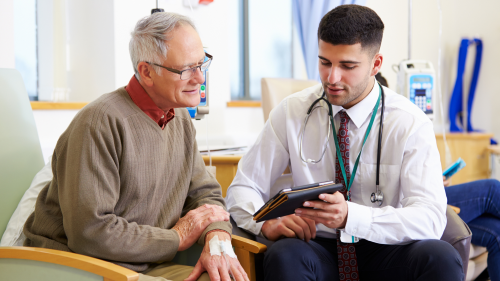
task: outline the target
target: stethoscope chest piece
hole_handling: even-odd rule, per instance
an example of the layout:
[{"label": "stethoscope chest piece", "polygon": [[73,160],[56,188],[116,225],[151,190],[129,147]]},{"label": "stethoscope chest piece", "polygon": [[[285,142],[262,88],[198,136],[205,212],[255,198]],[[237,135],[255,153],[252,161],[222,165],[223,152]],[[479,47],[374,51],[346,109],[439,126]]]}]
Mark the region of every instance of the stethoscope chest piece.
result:
[{"label": "stethoscope chest piece", "polygon": [[382,192],[377,185],[376,192],[375,192],[372,193],[370,199],[372,203],[377,203],[380,207],[383,202],[384,196]]}]

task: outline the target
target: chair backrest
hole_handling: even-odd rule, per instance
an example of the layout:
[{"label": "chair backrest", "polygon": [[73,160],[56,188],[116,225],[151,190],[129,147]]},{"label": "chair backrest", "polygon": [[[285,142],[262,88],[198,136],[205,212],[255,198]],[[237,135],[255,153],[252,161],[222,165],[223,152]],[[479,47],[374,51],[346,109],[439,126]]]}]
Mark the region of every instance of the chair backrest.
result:
[{"label": "chair backrest", "polygon": [[32,110],[22,77],[18,71],[14,69],[0,69],[0,186],[0,238],[4,232],[8,222],[16,208],[23,195],[30,185],[36,173],[44,166],[44,162],[36,126]]},{"label": "chair backrest", "polygon": [[265,123],[269,117],[270,111],[282,101],[286,97],[292,94],[300,91],[307,88],[315,85],[320,82],[313,80],[303,80],[280,78],[262,78],[261,82],[262,98],[262,105],[264,116]]}]

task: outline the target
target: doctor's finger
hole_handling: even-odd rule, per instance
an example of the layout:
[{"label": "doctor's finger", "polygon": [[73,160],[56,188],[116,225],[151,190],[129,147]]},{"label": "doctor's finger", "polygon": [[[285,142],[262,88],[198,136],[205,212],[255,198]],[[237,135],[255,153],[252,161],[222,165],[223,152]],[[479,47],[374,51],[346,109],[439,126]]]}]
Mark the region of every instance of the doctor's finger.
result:
[{"label": "doctor's finger", "polygon": [[303,218],[305,222],[309,225],[309,228],[311,232],[311,237],[312,239],[316,238],[316,225],[315,221],[308,218]]},{"label": "doctor's finger", "polygon": [[332,204],[337,204],[341,203],[345,201],[344,195],[338,191],[333,194],[320,194],[319,197],[320,199]]},{"label": "doctor's finger", "polygon": [[[330,220],[318,217],[315,217],[316,224],[317,223],[319,223],[324,225],[329,228],[337,228],[338,226],[335,222]],[[304,217],[308,217],[307,215]]]},{"label": "doctor's finger", "polygon": [[304,240],[304,229],[299,225],[292,219],[291,219],[286,222],[285,226],[292,231],[293,231],[296,236],[301,239]]},{"label": "doctor's finger", "polygon": [[300,227],[301,227],[304,235],[303,239],[307,242],[312,238],[312,234],[310,228],[308,224],[304,219],[297,216],[293,216],[293,219],[296,224]]},{"label": "doctor's finger", "polygon": [[295,232],[286,225],[282,223],[276,226],[276,228],[277,232],[281,235],[289,238],[293,238],[297,236],[296,235]]},{"label": "doctor's finger", "polygon": [[313,200],[311,201],[307,201],[303,203],[304,208],[305,207],[307,207],[310,209],[314,208],[316,209],[320,209],[324,210],[328,208],[328,207],[332,205],[332,203],[320,201],[321,200]]},{"label": "doctor's finger", "polygon": [[314,209],[316,210],[309,209],[305,209],[301,208],[296,210],[296,215],[307,218],[312,219],[317,222],[319,218],[323,219],[332,220],[337,218],[335,217],[340,217],[341,213],[340,210],[334,209],[336,210],[326,210]]}]

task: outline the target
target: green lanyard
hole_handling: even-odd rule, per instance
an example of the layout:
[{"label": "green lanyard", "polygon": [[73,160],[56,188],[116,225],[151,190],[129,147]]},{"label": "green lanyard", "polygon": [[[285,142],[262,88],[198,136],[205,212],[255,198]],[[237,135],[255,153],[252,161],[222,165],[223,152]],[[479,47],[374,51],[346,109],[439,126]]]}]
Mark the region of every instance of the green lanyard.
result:
[{"label": "green lanyard", "polygon": [[[369,124],[363,141],[362,146],[356,160],[350,180],[347,187],[347,200],[350,201],[349,192],[355,176],[359,162],[360,156],[365,143],[368,136],[371,130],[379,105],[382,93],[379,87],[379,96],[376,104],[373,110],[372,116]],[[339,145],[337,137],[336,131],[333,120],[333,116],[330,116],[331,125],[333,130],[333,134],[335,143],[337,156],[344,180],[345,183],[347,183],[347,179],[343,161],[340,151]]]}]

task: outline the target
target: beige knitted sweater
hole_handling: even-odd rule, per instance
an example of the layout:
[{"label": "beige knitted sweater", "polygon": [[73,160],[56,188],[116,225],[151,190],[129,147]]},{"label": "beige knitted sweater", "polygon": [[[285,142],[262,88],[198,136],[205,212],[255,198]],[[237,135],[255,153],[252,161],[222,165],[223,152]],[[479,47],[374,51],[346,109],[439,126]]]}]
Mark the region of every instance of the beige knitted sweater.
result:
[{"label": "beige knitted sweater", "polygon": [[[52,160],[53,180],[43,188],[37,200],[35,210],[25,223],[26,246],[41,247],[74,252],[110,261],[140,272],[146,270],[150,264],[170,260],[175,256],[179,243],[178,233],[171,229],[182,215],[206,203],[225,207],[219,183],[206,170],[195,140],[195,129],[186,109],[175,109],[175,118],[168,123],[163,130],[132,101],[123,87],[113,92],[102,96],[81,110],[58,140]],[[218,222],[210,225],[197,241],[203,245],[206,232],[215,229],[221,229],[231,233],[230,222]]]}]

